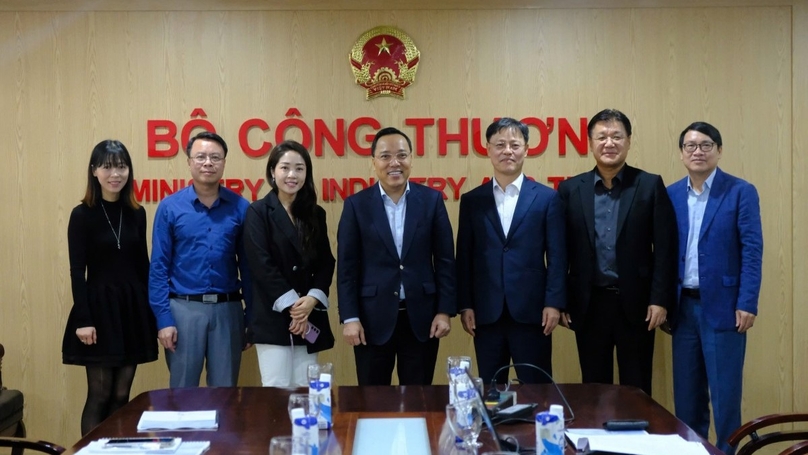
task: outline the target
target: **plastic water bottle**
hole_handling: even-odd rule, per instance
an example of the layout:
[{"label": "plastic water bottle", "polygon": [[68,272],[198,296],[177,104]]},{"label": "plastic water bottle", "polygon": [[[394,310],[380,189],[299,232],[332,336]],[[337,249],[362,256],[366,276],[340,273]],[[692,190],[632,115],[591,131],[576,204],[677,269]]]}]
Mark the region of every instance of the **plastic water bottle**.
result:
[{"label": "plastic water bottle", "polygon": [[562,405],[555,404],[550,406],[549,411],[551,414],[556,415],[559,419],[561,424],[562,438],[562,450],[566,448],[566,438],[563,436],[565,432],[565,424],[564,409]]},{"label": "plastic water bottle", "polygon": [[548,411],[544,411],[536,414],[536,455],[563,455],[564,451],[564,442],[563,421],[556,415],[552,414]]}]

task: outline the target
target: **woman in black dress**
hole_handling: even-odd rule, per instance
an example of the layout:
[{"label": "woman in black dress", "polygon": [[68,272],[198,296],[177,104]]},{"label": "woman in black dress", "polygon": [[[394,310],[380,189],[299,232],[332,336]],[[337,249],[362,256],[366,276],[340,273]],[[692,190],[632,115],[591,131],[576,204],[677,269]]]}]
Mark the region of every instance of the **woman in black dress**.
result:
[{"label": "woman in black dress", "polygon": [[317,205],[310,155],[302,145],[294,141],[286,141],[277,145],[270,153],[267,165],[266,176],[272,188],[264,198],[253,203],[245,216],[244,243],[253,286],[253,309],[250,323],[251,341],[255,343],[263,386],[283,387],[308,385],[307,366],[317,362],[317,353],[333,347],[334,341],[327,314],[329,289],[331,285],[335,262],[327,235],[326,214],[323,208]]},{"label": "woman in black dress", "polygon": [[113,412],[127,403],[137,364],[154,361],[157,357],[156,323],[148,302],[148,274],[149,264],[146,240],[146,213],[134,198],[132,164],[128,151],[120,141],[106,140],[96,145],[91,154],[86,191],[81,204],[72,211],[68,227],[68,243],[73,302],[62,343],[63,363],[86,366],[88,393],[81,420],[81,431],[84,436]]}]

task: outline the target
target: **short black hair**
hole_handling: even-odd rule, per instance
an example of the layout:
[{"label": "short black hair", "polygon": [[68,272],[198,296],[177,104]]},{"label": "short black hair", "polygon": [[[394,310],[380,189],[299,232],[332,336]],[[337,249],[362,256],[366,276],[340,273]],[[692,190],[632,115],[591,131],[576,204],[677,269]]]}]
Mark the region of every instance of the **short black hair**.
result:
[{"label": "short black hair", "polygon": [[410,138],[404,133],[396,128],[392,127],[385,127],[377,132],[372,142],[371,147],[371,156],[375,156],[375,152],[378,140],[382,137],[389,135],[393,135],[397,134],[403,136],[406,140],[411,153],[412,151],[412,144]]},{"label": "short black hair", "polygon": [[625,114],[616,109],[604,109],[593,116],[588,124],[588,138],[592,137],[592,131],[595,125],[600,122],[617,121],[623,124],[626,131],[627,136],[632,136],[632,129],[631,122]]},{"label": "short black hair", "polygon": [[503,117],[490,124],[486,131],[486,138],[487,142],[490,142],[491,137],[503,129],[515,129],[521,133],[526,144],[529,142],[529,130],[526,124],[513,118],[507,117]]},{"label": "short black hair", "polygon": [[204,131],[199,133],[188,141],[185,150],[186,155],[190,158],[190,152],[192,148],[193,143],[197,140],[209,140],[213,141],[217,143],[222,147],[225,157],[227,156],[228,150],[226,143],[222,137],[215,133],[207,131]]},{"label": "short black hair", "polygon": [[719,147],[722,147],[722,138],[719,130],[707,122],[699,121],[692,123],[681,132],[679,139],[679,149],[683,148],[683,143],[686,133],[692,130],[709,136],[714,143]]}]

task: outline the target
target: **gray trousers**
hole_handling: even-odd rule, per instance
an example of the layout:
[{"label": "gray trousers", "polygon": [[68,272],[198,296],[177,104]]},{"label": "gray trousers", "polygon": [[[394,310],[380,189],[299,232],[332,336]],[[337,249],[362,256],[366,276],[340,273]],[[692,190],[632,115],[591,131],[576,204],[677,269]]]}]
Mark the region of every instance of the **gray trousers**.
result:
[{"label": "gray trousers", "polygon": [[212,304],[170,298],[170,308],[177,326],[177,340],[175,353],[165,349],[166,359],[170,374],[170,387],[198,387],[203,366],[207,369],[206,381],[208,386],[217,387],[231,387],[237,385],[242,352],[244,329],[244,317],[241,301]]}]

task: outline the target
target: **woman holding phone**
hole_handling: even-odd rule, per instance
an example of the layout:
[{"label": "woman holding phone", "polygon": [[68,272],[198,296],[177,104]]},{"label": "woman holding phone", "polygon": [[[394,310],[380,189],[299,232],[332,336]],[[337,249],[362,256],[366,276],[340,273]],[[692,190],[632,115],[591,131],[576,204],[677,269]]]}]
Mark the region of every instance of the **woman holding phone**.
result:
[{"label": "woman holding phone", "polygon": [[317,353],[333,347],[334,339],[327,316],[329,289],[331,285],[335,264],[327,234],[325,209],[317,205],[311,158],[305,147],[294,141],[285,141],[271,149],[266,170],[266,177],[272,190],[262,199],[253,203],[247,212],[244,231],[246,255],[253,282],[253,310],[249,323],[250,341],[255,343],[263,386],[289,387],[307,385],[307,365],[317,362]]}]

